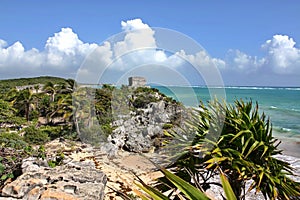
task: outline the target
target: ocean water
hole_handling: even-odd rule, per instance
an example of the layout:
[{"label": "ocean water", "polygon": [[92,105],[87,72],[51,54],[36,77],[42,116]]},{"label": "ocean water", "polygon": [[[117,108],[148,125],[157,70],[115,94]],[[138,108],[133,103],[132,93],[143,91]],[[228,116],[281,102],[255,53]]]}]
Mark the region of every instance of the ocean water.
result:
[{"label": "ocean water", "polygon": [[263,112],[270,117],[273,127],[273,134],[280,139],[288,139],[293,141],[300,142],[300,88],[291,88],[269,87],[230,87],[210,89],[203,87],[189,87],[167,86],[169,87],[161,86],[150,86],[158,89],[164,94],[182,102],[186,106],[198,107],[200,100],[205,103],[206,103],[212,99],[211,95],[213,90],[213,94],[218,94],[220,90],[225,92],[227,103],[233,103],[236,99],[251,100],[254,102],[258,102],[260,112]]}]

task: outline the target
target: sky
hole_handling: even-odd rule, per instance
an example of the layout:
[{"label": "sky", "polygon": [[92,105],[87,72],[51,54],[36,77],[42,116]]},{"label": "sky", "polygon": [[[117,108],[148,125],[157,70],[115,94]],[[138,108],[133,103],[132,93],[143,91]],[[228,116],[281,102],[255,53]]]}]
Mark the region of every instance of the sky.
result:
[{"label": "sky", "polygon": [[[79,80],[117,83],[123,81],[130,75],[144,75],[151,82],[180,85],[185,83],[193,85],[210,84],[218,84],[222,82],[226,85],[237,86],[287,86],[300,87],[300,2],[292,0],[238,1],[231,0],[223,1],[212,0],[208,1],[169,1],[165,0],[159,1],[134,0],[126,1],[79,1],[55,0],[49,1],[27,0],[1,0],[0,5],[0,79],[42,76],[48,75],[69,78],[75,78]],[[170,43],[174,46],[171,52],[167,47]],[[120,38],[111,38],[118,33]],[[222,78],[219,82],[214,80]]]}]

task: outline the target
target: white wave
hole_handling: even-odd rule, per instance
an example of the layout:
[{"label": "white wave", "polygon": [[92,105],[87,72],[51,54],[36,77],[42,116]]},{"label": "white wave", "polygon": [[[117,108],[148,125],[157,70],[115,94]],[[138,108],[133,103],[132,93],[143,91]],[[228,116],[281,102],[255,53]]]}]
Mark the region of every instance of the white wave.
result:
[{"label": "white wave", "polygon": [[[168,85],[163,87],[171,87],[188,88],[206,88],[227,89],[240,89],[263,90],[293,90],[300,91],[300,88],[298,87],[275,87],[257,86],[209,86],[209,87],[206,85]],[[153,87],[161,87],[161,85],[150,85]]]},{"label": "white wave", "polygon": [[293,90],[300,91],[300,88],[284,88],[287,90]]},{"label": "white wave", "polygon": [[291,129],[282,127],[281,130],[285,132],[291,132],[293,130]]},{"label": "white wave", "polygon": [[248,89],[253,90],[293,90],[300,91],[300,88],[286,87],[267,87],[251,86],[226,86],[223,88],[230,89],[246,89],[250,90]]},{"label": "white wave", "polygon": [[292,108],[291,110],[295,112],[300,112],[300,110],[298,109],[296,109]]}]

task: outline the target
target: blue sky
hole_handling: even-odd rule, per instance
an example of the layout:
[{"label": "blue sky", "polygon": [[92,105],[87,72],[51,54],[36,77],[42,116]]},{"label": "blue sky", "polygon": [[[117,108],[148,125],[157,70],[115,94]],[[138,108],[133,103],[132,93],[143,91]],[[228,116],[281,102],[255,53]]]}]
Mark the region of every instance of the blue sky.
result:
[{"label": "blue sky", "polygon": [[[161,27],[171,29],[182,33],[190,37],[203,46],[220,71],[226,85],[251,85],[300,86],[300,22],[300,2],[291,0],[283,1],[275,0],[229,1],[148,1],[142,0],[120,1],[75,1],[59,0],[45,1],[29,0],[25,1],[7,0],[1,0],[0,8],[0,79],[46,75],[51,75],[67,77],[75,77],[80,65],[85,57],[96,45],[100,45],[109,37],[122,31],[122,20],[129,25],[129,20],[140,19],[142,24],[152,27]],[[64,49],[62,40],[71,42],[72,46]],[[137,20],[133,26],[138,26]]]}]

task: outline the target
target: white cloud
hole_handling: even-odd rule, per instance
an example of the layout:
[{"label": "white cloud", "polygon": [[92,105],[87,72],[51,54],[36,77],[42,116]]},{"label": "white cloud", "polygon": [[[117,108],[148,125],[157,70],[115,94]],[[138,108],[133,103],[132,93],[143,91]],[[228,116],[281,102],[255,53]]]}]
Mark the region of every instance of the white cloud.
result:
[{"label": "white cloud", "polygon": [[56,33],[55,33],[53,37],[49,37],[46,43],[45,48],[49,53],[58,54],[63,54],[69,56],[81,55],[85,55],[92,50],[98,45],[94,44],[91,44],[83,43],[73,31],[71,28],[62,28],[60,32]]},{"label": "white cloud", "polygon": [[[17,74],[19,70],[23,71],[22,66],[32,70],[36,68],[41,63],[40,59],[37,59],[40,53],[37,49],[32,49],[26,52],[22,44],[18,41],[13,44],[7,47],[6,48],[7,44],[3,39],[0,43],[1,43],[0,48],[0,72],[5,73],[6,70],[12,72],[10,71],[15,71]],[[27,67],[25,66],[28,65]]]},{"label": "white cloud", "polygon": [[49,65],[57,68],[62,67],[66,67],[79,66],[88,53],[89,53],[98,46],[94,44],[83,43],[73,31],[71,28],[62,28],[59,33],[55,33],[53,37],[49,37],[47,41],[45,46],[46,62]]},{"label": "white cloud", "polygon": [[190,62],[193,65],[203,67],[209,67],[214,64],[209,56],[204,50],[202,51],[200,51],[195,54],[186,54],[184,50],[182,50],[176,55],[178,55]]},{"label": "white cloud", "polygon": [[122,30],[126,31],[130,31],[142,29],[150,29],[149,25],[144,23],[143,23],[141,19],[137,18],[138,19],[129,20],[125,22],[126,21],[123,21],[121,22]]},{"label": "white cloud", "polygon": [[97,47],[85,60],[82,65],[82,67],[77,70],[77,75],[76,80],[81,83],[93,83],[97,84],[99,82],[99,78],[104,72],[105,74],[106,66],[110,65],[113,61],[113,53],[111,49],[111,44],[108,42],[104,42],[104,44],[100,46]]},{"label": "white cloud", "polygon": [[7,42],[1,39],[0,40],[0,47],[1,49],[7,46]]},{"label": "white cloud", "polygon": [[[140,18],[121,22],[121,29],[124,31],[117,41],[110,40],[105,42],[100,46],[96,44],[85,43],[79,39],[78,35],[70,28],[63,28],[52,36],[48,38],[45,44],[44,49],[40,50],[34,48],[26,50],[21,42],[15,42],[14,44],[8,45],[6,41],[0,39],[0,78],[5,78],[25,76],[51,75],[64,76],[73,76],[76,74],[81,77],[82,81],[98,82],[101,74],[106,73],[108,65],[110,69],[109,74],[114,77],[136,67],[146,65],[167,66],[175,70],[179,69],[184,72],[187,62],[204,70],[208,70],[213,66],[217,66],[222,73],[228,75],[227,79],[232,79],[233,75],[242,79],[249,77],[257,77],[268,76],[271,74],[300,74],[300,49],[296,47],[296,42],[291,38],[285,35],[274,35],[272,39],[266,41],[261,47],[265,52],[265,56],[260,57],[249,55],[239,50],[229,50],[227,55],[223,59],[210,57],[204,50],[189,54],[182,50],[178,50],[174,53],[167,53],[158,46],[155,36],[155,30],[145,23]],[[85,59],[84,67],[80,68],[81,64]],[[92,52],[91,56],[87,56]]]},{"label": "white cloud", "polygon": [[154,36],[154,32],[148,25],[143,23],[141,19],[135,19],[133,20],[129,20],[125,22],[123,21],[121,22],[122,30],[126,31],[124,32],[125,35],[124,40],[115,43],[114,46],[114,53],[115,57],[121,56],[125,53],[126,53],[140,49],[151,48],[155,48],[156,46],[156,42]]},{"label": "white cloud", "polygon": [[258,75],[262,75],[258,73],[283,74],[287,75],[290,74],[300,74],[300,49],[295,46],[296,42],[291,38],[286,35],[274,35],[272,39],[266,41],[262,46],[262,49],[267,53],[261,59],[255,56],[251,56],[245,53],[238,50],[229,50],[225,60],[225,68],[220,67],[221,70],[231,70],[246,74],[251,73],[257,73]]},{"label": "white cloud", "polygon": [[[212,59],[203,51],[199,52],[194,55],[187,55],[183,50],[167,55],[163,50],[157,49],[155,35],[155,31],[147,24],[143,23],[140,18],[121,22],[121,27],[123,31],[123,37],[118,41],[108,41],[100,46],[93,44],[85,43],[79,39],[78,35],[70,28],[63,28],[52,36],[47,39],[44,49],[40,51],[36,49],[25,50],[22,44],[19,42],[7,47],[7,43],[0,39],[0,71],[5,77],[5,72],[12,68],[15,73],[14,76],[18,77],[26,71],[33,76],[46,74],[64,76],[67,74],[76,74],[84,82],[88,81],[95,82],[99,82],[99,76],[107,71],[106,67],[110,66],[111,74],[121,73],[136,67],[149,64],[168,66],[174,68],[187,64],[184,59],[192,64],[204,67],[215,63],[221,66],[225,63],[219,59]],[[94,52],[90,56],[86,57],[90,52]],[[86,59],[81,68],[80,64]]]},{"label": "white cloud", "polygon": [[69,73],[75,73],[74,69],[78,69],[78,68],[87,54],[98,46],[94,44],[83,43],[73,31],[71,28],[62,28],[60,32],[54,34],[54,36],[48,38],[48,39],[42,52],[34,48],[26,50],[20,41],[8,46],[6,41],[0,39],[0,70],[1,78],[9,78],[8,76],[18,77],[26,75],[36,76],[41,75],[47,75],[68,76]]},{"label": "white cloud", "polygon": [[214,63],[216,67],[222,70],[223,69],[225,69],[226,63],[224,60],[216,58],[212,58],[212,62]]},{"label": "white cloud", "polygon": [[252,56],[248,55],[245,53],[238,50],[229,50],[226,56],[226,58],[224,62],[225,63],[225,67],[219,69],[232,70],[233,70],[248,74],[256,71],[260,69],[265,63],[265,58],[260,58],[260,59],[255,56]]},{"label": "white cloud", "polygon": [[268,65],[277,73],[282,74],[286,74],[299,73],[300,71],[300,49],[299,49],[295,47],[296,43],[293,39],[294,38],[290,38],[286,35],[274,35],[272,39],[271,40],[267,40],[261,47],[267,51],[267,57],[266,57]]}]

